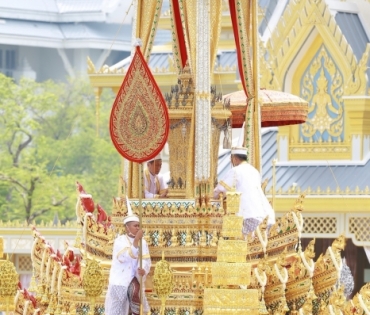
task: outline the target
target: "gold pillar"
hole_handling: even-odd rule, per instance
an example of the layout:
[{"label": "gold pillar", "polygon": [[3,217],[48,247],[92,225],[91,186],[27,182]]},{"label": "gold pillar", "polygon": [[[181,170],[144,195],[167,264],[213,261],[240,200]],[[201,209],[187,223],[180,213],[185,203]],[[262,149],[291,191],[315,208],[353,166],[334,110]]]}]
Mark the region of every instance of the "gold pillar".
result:
[{"label": "gold pillar", "polygon": [[254,111],[253,118],[254,122],[253,127],[253,132],[254,144],[253,142],[254,156],[253,154],[254,160],[250,161],[259,172],[263,171],[262,170],[261,159],[261,145],[260,141],[261,133],[261,115],[260,111],[259,90],[259,59],[258,28],[258,5],[257,0],[252,0],[252,36],[253,58],[253,71],[254,93],[255,91],[254,100]]}]

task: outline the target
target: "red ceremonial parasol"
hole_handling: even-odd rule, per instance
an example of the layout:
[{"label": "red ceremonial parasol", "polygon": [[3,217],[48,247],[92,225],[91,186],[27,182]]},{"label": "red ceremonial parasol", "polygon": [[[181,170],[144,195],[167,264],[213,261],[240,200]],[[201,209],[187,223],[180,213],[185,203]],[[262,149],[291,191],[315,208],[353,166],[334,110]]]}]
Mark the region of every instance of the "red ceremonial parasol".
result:
[{"label": "red ceremonial parasol", "polygon": [[[300,124],[306,122],[308,111],[308,102],[299,97],[289,93],[278,91],[261,89],[259,93],[261,108],[261,127],[267,127]],[[240,91],[234,92],[223,96],[224,100],[229,99],[230,103],[230,109],[232,113],[232,127],[239,128],[244,124],[247,104],[247,97],[243,89]]]}]

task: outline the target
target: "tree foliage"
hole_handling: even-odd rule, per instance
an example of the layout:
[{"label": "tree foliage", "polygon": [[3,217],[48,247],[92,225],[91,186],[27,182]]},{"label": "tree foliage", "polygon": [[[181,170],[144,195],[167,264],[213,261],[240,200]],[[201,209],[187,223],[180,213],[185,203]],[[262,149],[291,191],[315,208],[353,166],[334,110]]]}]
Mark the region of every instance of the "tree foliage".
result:
[{"label": "tree foliage", "polygon": [[111,205],[112,196],[116,194],[119,175],[120,159],[110,140],[108,126],[109,113],[113,100],[113,93],[108,90],[102,93],[100,123],[101,128],[99,138],[96,133],[96,112],[94,94],[87,80],[76,79],[63,83],[48,81],[41,83],[24,79],[17,84],[10,79],[0,74],[0,213],[3,221],[19,219],[29,221],[50,220],[57,214],[61,221],[70,220],[75,217],[75,204],[76,200],[75,181],[80,181],[88,192],[93,194],[94,200],[109,209]]}]

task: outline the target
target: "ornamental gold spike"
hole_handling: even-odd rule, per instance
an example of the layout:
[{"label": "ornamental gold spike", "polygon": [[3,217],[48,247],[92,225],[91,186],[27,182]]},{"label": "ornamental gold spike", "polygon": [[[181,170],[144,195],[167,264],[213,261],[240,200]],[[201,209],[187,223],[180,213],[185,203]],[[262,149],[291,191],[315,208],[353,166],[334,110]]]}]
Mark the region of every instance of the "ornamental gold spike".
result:
[{"label": "ornamental gold spike", "polygon": [[86,295],[90,300],[90,310],[89,314],[94,315],[96,299],[102,294],[104,284],[104,280],[101,268],[99,264],[96,260],[92,260],[87,262],[87,267],[84,273],[83,278],[82,285]]},{"label": "ornamental gold spike", "polygon": [[173,289],[174,283],[174,276],[169,264],[164,258],[164,253],[162,250],[162,260],[156,263],[154,273],[153,282],[154,288],[158,296],[161,300],[161,315],[165,315],[165,303],[167,298],[171,293]]},{"label": "ornamental gold spike", "polygon": [[8,314],[11,307],[14,307],[13,301],[17,291],[18,281],[18,275],[16,271],[15,267],[12,262],[8,260],[0,260],[0,279],[1,277],[0,286],[0,297],[4,298],[5,302],[6,314]]}]

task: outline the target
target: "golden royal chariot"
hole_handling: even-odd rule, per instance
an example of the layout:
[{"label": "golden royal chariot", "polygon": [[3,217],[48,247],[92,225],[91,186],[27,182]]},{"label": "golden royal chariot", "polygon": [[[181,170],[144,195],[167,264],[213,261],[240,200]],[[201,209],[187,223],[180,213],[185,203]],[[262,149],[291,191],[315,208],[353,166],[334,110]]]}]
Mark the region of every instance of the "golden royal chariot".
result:
[{"label": "golden royal chariot", "polygon": [[[212,191],[217,178],[218,151],[221,132],[230,126],[233,118],[240,119],[240,108],[236,111],[231,108],[228,100],[211,88],[211,65],[214,61],[220,27],[221,1],[193,0],[170,0],[174,57],[179,73],[177,83],[166,97],[170,123],[168,138],[171,180],[167,199],[139,199],[140,175],[136,164],[131,162],[126,170],[129,182],[122,184],[121,195],[114,199],[110,217],[100,206],[95,209],[94,199],[80,183],[76,184],[77,199],[76,214],[79,226],[74,247],[66,243],[64,254],[54,250],[36,227],[32,228],[34,242],[31,251],[33,274],[29,290],[19,288],[14,266],[7,260],[0,261],[0,309],[20,315],[66,314],[93,315],[103,314],[114,239],[124,232],[123,219],[127,214],[126,196],[130,197],[132,210],[138,214],[142,211],[142,222],[153,265],[145,286],[152,315],[161,314],[172,315],[301,314],[370,314],[370,284],[366,285],[348,302],[344,295],[344,289],[339,280],[342,267],[341,251],[345,249],[345,239],[343,235],[334,240],[331,246],[315,262],[314,239],[304,248],[300,245],[304,221],[302,216],[304,195],[299,196],[294,205],[268,230],[267,218],[245,238],[242,234],[242,219],[235,214],[239,211],[240,193],[232,190],[218,200],[212,200]],[[256,27],[256,1],[229,0],[239,61],[241,80],[249,103],[243,117],[246,122],[245,143],[250,153],[249,162],[259,168],[260,126],[269,118],[276,125],[303,122],[307,111],[307,104],[303,101],[282,104],[277,108],[262,105],[259,96]],[[147,60],[153,43],[161,1],[152,0],[142,6],[144,1],[137,1],[134,36],[143,39],[142,54]],[[252,58],[248,47],[253,47]]]}]

